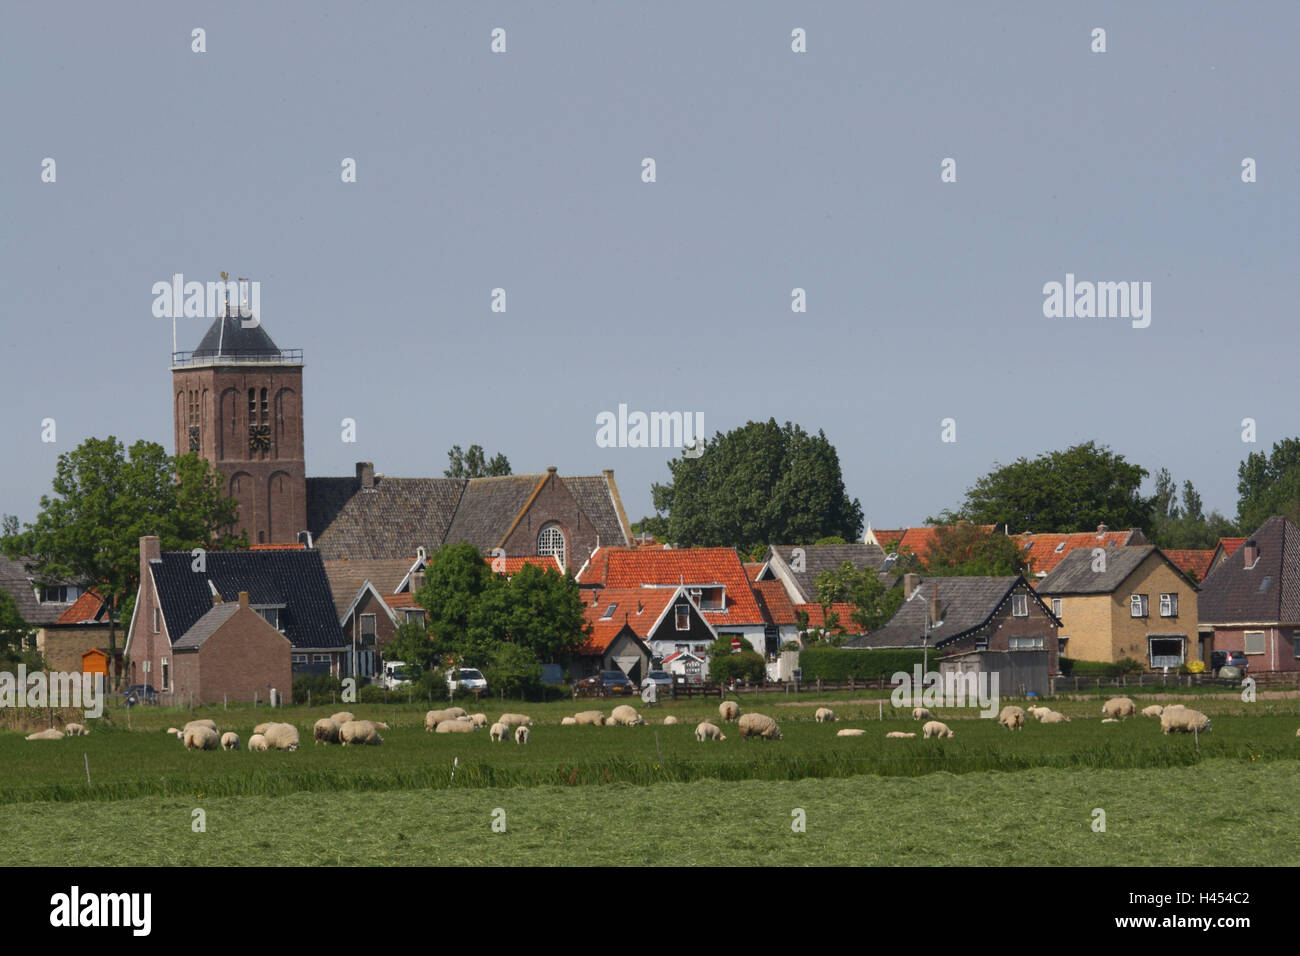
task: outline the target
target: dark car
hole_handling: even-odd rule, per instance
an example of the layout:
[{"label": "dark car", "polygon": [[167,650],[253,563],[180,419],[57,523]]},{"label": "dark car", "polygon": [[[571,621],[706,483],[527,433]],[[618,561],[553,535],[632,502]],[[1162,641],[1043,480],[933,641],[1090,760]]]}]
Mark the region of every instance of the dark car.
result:
[{"label": "dark car", "polygon": [[122,695],[123,703],[127,706],[133,706],[137,703],[158,704],[159,696],[156,690],[150,685],[131,685]]},{"label": "dark car", "polygon": [[1248,661],[1243,651],[1212,651],[1210,659],[1210,671],[1212,675],[1219,676],[1222,667],[1237,668],[1237,673],[1229,672],[1228,677],[1238,677],[1248,671]]},{"label": "dark car", "polygon": [[622,671],[602,671],[597,674],[582,681],[580,686],[592,693],[600,695],[621,694],[630,695],[634,693],[635,689],[632,682]]}]

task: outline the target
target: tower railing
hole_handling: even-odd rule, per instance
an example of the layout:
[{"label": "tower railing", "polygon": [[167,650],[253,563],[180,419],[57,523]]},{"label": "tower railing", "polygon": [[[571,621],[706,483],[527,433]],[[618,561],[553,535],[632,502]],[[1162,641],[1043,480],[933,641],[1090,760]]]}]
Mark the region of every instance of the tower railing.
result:
[{"label": "tower railing", "polygon": [[275,350],[242,350],[235,354],[227,353],[219,354],[205,350],[200,353],[193,351],[173,352],[172,367],[184,367],[214,365],[240,365],[244,364],[261,365],[303,365],[303,349],[277,349]]}]

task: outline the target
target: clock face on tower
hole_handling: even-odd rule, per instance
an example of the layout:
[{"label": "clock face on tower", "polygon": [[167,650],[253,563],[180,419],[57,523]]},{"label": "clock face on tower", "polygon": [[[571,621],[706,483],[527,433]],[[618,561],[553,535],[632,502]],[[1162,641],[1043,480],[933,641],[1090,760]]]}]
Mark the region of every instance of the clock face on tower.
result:
[{"label": "clock face on tower", "polygon": [[249,424],[249,450],[251,454],[260,451],[269,451],[271,445],[270,424]]},{"label": "clock face on tower", "polygon": [[189,444],[189,449],[192,453],[200,451],[200,426],[196,425],[190,425],[188,430]]}]

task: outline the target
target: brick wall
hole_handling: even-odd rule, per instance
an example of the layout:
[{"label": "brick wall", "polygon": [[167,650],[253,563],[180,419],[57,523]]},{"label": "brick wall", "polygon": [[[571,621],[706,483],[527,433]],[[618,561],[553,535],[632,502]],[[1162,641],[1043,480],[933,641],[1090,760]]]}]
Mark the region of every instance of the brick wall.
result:
[{"label": "brick wall", "polygon": [[[537,554],[537,539],[542,527],[552,522],[558,524],[564,535],[566,544],[566,568],[574,573],[584,564],[596,547],[596,529],[582,512],[574,498],[555,473],[551,471],[546,482],[503,545],[508,556],[525,556]],[[621,542],[606,542],[606,544],[621,544]]]},{"label": "brick wall", "polygon": [[271,688],[276,688],[286,701],[292,698],[291,642],[245,604],[228,620],[204,641],[198,650],[174,654],[174,701],[179,704],[188,703],[192,697],[195,704],[214,704],[224,701],[267,702]]},{"label": "brick wall", "polygon": [[1022,618],[1012,616],[1013,602],[1008,600],[984,629],[970,634],[951,644],[946,644],[940,649],[945,656],[974,650],[977,639],[988,638],[988,650],[1001,651],[1011,650],[1010,637],[1043,637],[1043,650],[1048,652],[1048,674],[1059,674],[1058,657],[1058,632],[1056,626],[1034,599],[1033,594],[1027,594],[1028,616]]}]

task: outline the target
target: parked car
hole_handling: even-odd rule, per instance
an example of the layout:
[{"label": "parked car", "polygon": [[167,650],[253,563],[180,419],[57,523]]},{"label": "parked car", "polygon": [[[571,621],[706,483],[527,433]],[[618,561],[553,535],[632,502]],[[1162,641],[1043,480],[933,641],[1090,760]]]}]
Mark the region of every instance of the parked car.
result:
[{"label": "parked car", "polygon": [[633,695],[636,691],[632,681],[621,671],[602,671],[580,682],[578,686],[585,691],[603,696],[615,694]]},{"label": "parked car", "polygon": [[159,696],[156,690],[150,685],[131,685],[122,695],[123,703],[128,707],[140,703],[159,704]]},{"label": "parked car", "polygon": [[[1234,678],[1239,677],[1248,671],[1248,661],[1244,651],[1212,651],[1210,661],[1210,670],[1212,675]],[[1231,671],[1227,674],[1221,674],[1220,672],[1224,667],[1235,668],[1235,672]]]},{"label": "parked car", "polygon": [[674,682],[672,675],[663,670],[650,670],[642,681],[642,689],[652,683],[658,685],[660,690],[670,689]]},{"label": "parked car", "polygon": [[470,691],[478,695],[487,692],[487,683],[485,678],[479,670],[472,668],[460,668],[449,671],[447,678],[448,687],[450,691]]},{"label": "parked car", "polygon": [[392,690],[411,683],[411,677],[405,669],[405,662],[399,661],[386,661],[384,665],[383,673],[378,682],[382,686],[387,689]]}]

